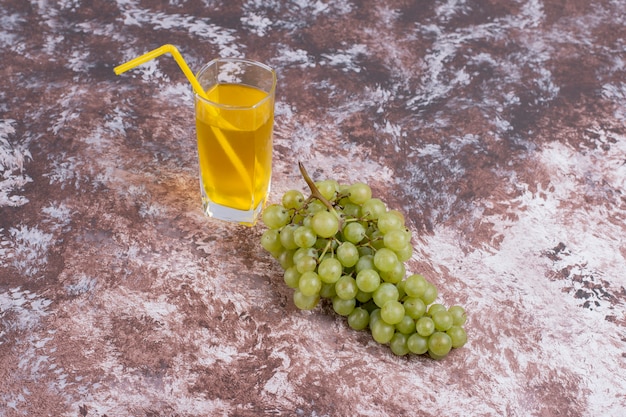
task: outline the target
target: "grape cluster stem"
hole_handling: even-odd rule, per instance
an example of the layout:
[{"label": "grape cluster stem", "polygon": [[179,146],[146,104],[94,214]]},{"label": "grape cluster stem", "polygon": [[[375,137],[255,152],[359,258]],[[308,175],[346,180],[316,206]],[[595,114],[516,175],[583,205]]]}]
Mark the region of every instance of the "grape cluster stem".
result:
[{"label": "grape cluster stem", "polygon": [[312,179],[311,179],[302,162],[298,162],[299,169],[302,176],[304,180],[309,188],[311,192],[310,198],[316,198],[322,202],[332,214],[336,216],[339,221],[340,229],[343,227],[344,220],[336,211],[333,205],[322,195]]}]

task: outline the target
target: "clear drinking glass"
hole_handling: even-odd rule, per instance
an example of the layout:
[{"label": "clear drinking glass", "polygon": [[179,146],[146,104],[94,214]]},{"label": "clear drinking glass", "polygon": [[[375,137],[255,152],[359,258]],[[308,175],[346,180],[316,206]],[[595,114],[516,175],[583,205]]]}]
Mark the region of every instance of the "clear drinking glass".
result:
[{"label": "clear drinking glass", "polygon": [[244,59],[230,58],[219,58],[208,63],[197,74],[197,80],[207,94],[207,100],[195,93],[195,106],[201,193],[204,212],[207,216],[254,226],[265,204],[271,186],[274,111],[276,76],[275,70],[261,63]]}]

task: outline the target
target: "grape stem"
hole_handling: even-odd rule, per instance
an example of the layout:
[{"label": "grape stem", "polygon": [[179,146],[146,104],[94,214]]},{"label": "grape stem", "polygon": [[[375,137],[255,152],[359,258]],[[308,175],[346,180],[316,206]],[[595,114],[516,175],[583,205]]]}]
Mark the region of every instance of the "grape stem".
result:
[{"label": "grape stem", "polygon": [[330,248],[331,248],[333,240],[331,238],[326,244],[321,255],[317,258],[320,260],[322,260]]},{"label": "grape stem", "polygon": [[331,213],[337,217],[341,224],[343,223],[343,219],[336,211],[331,203],[322,195],[317,187],[308,174],[302,162],[298,163],[301,174],[311,191],[311,196],[321,201],[328,209]]}]

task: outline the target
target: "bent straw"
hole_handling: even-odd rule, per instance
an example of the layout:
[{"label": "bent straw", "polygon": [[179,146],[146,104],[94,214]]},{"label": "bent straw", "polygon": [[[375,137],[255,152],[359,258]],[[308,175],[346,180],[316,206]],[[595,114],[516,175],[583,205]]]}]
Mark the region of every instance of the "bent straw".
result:
[{"label": "bent straw", "polygon": [[177,63],[192,86],[195,93],[207,100],[207,95],[175,46],[170,44],[167,44],[160,47],[131,60],[114,68],[116,75],[120,75],[122,73],[156,58],[157,57],[166,53],[170,53]]},{"label": "bent straw", "polygon": [[[114,72],[118,75],[167,53],[171,54],[190,83],[195,93],[209,102],[208,96],[196,78],[175,46],[170,44],[165,44],[160,47],[146,53],[114,68]],[[224,151],[229,157],[239,175],[244,182],[249,176],[242,162],[228,141],[220,130],[212,127],[215,136]],[[240,130],[229,124],[225,120],[221,121],[232,130]],[[208,107],[214,116],[218,117],[217,110],[213,107]],[[252,184],[249,185],[254,188]]]}]

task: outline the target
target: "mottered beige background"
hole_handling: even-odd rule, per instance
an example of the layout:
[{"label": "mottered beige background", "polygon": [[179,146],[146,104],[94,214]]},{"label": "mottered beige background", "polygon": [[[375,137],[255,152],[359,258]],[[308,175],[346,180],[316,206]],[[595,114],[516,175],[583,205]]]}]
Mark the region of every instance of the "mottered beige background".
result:
[{"label": "mottered beige background", "polygon": [[[626,408],[626,36],[623,0],[427,0],[352,1],[204,0],[0,0],[0,417],[29,416],[372,416],[623,416]],[[441,302],[466,306],[469,343],[440,362],[417,356],[397,357],[365,332],[355,332],[325,304],[307,313],[294,308],[279,265],[259,245],[263,224],[251,229],[206,219],[201,213],[191,89],[172,59],[166,56],[117,77],[112,67],[167,42],[177,46],[193,70],[216,56],[248,57],[272,65],[278,72],[272,203],[288,188],[305,189],[296,165],[302,160],[314,178],[369,182],[375,194],[406,215],[416,250],[406,269],[423,274],[439,288]]]}]

